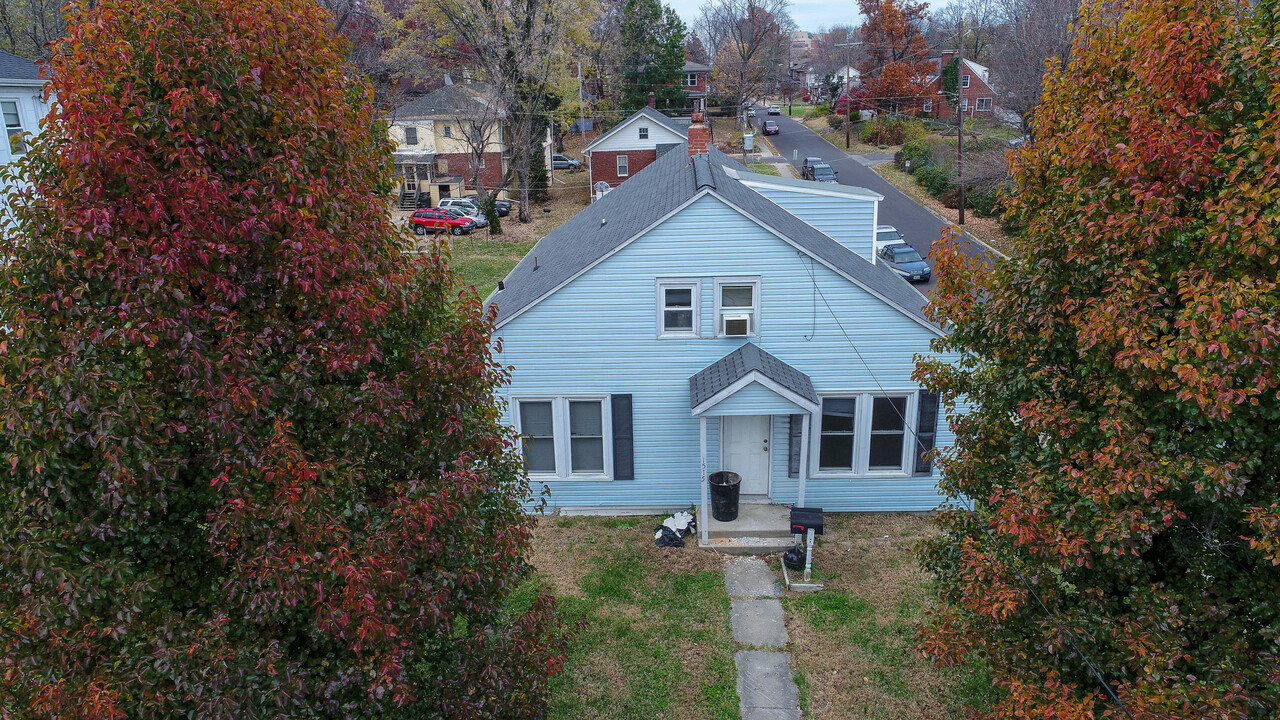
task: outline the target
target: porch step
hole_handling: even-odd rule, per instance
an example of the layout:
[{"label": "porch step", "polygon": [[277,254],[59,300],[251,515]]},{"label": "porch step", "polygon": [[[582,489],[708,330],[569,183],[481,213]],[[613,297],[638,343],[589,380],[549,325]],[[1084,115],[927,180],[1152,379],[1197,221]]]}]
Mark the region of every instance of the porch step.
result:
[{"label": "porch step", "polygon": [[716,538],[750,537],[759,538],[774,538],[795,539],[786,526],[780,527],[763,527],[759,526],[733,527],[739,523],[727,523],[713,522],[709,529],[709,537]]},{"label": "porch step", "polygon": [[761,555],[784,551],[792,547],[794,541],[793,536],[779,537],[744,536],[740,535],[735,537],[711,537],[707,543],[699,543],[700,548],[728,554],[743,555]]}]

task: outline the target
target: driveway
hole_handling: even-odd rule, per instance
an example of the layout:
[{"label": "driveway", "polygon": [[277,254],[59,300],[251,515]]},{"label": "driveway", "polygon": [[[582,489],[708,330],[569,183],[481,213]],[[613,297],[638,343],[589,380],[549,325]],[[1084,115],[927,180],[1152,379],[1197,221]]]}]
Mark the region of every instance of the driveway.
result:
[{"label": "driveway", "polygon": [[[870,189],[884,196],[879,208],[878,224],[895,226],[910,245],[923,255],[929,255],[933,244],[949,224],[894,187],[869,166],[893,159],[890,154],[849,155],[840,151],[799,121],[784,114],[780,116],[767,116],[762,106],[757,109],[757,123],[770,119],[778,122],[781,132],[768,138],[781,156],[798,167],[806,156],[823,157],[837,173],[840,184]],[[971,242],[968,248],[969,255],[985,259],[991,251],[966,232],[963,237]],[[936,284],[933,278],[929,282],[916,284],[916,288],[926,295],[931,294]]]}]

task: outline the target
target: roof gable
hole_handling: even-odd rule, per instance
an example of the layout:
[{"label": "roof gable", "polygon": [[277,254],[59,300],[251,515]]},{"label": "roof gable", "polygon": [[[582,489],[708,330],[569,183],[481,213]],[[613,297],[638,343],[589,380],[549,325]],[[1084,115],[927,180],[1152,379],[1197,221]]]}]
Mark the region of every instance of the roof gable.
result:
[{"label": "roof gable", "polygon": [[462,116],[488,115],[496,120],[503,116],[504,112],[497,103],[489,86],[482,83],[459,85],[447,85],[401,106],[393,112],[393,118],[397,121],[414,119],[443,118]]},{"label": "roof gable", "polygon": [[747,171],[735,161],[714,148],[707,154],[690,159],[685,151],[670,151],[538,242],[504,280],[504,289],[489,295],[488,302],[498,305],[496,327],[502,326],[707,193],[771,234],[796,248],[934,333],[943,332],[925,317],[926,298],[883,265],[873,264],[736,179]]},{"label": "roof gable", "polygon": [[[672,118],[646,106],[600,136],[584,148],[583,154],[589,154],[610,139],[620,137],[626,129],[638,127],[647,122],[656,125],[674,136],[666,139],[668,143],[676,141],[687,141],[689,120]],[[651,135],[651,144],[658,144],[661,138]]]}]

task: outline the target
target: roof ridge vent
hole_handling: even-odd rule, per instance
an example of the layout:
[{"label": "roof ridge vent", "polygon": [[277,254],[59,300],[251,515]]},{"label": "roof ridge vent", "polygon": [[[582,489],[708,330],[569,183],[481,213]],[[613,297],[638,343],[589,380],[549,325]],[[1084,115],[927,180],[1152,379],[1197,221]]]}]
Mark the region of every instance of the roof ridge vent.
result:
[{"label": "roof ridge vent", "polygon": [[707,155],[698,155],[693,157],[692,162],[694,169],[694,174],[695,190],[699,190],[705,187],[712,189],[716,189],[714,178],[710,162]]}]

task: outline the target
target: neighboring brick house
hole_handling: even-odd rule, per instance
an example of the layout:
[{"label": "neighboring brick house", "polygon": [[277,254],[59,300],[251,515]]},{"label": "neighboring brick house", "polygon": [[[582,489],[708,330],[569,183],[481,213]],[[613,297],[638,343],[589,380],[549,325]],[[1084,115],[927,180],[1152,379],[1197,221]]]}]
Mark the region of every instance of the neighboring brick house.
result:
[{"label": "neighboring brick house", "polygon": [[[966,117],[993,117],[995,92],[992,86],[990,69],[965,58],[960,69],[960,111]],[[956,57],[955,51],[943,51],[940,57],[933,59],[934,69],[928,80],[928,93],[933,99],[925,100],[921,108],[923,115],[945,120],[953,119],[954,106],[943,99],[943,82],[941,70]]]},{"label": "neighboring brick house", "polygon": [[653,162],[663,151],[687,142],[690,120],[686,118],[669,118],[652,107],[653,97],[651,93],[649,106],[643,108],[599,137],[583,150],[590,166],[590,181],[593,188],[602,181],[612,189]]},{"label": "neighboring brick house", "polygon": [[[479,164],[479,184],[488,189],[498,188],[507,170],[511,152],[507,142],[508,135],[505,128],[505,113],[491,97],[488,86],[480,83],[450,84],[397,108],[389,118],[389,135],[396,145],[394,154],[398,204],[403,209],[435,206],[442,198],[460,196],[475,191],[473,161]],[[550,166],[550,133],[548,128],[543,160]]]},{"label": "neighboring brick house", "polygon": [[693,110],[705,112],[705,104],[708,91],[707,77],[710,70],[709,66],[688,60],[682,69],[683,76],[682,87],[686,92]]}]

